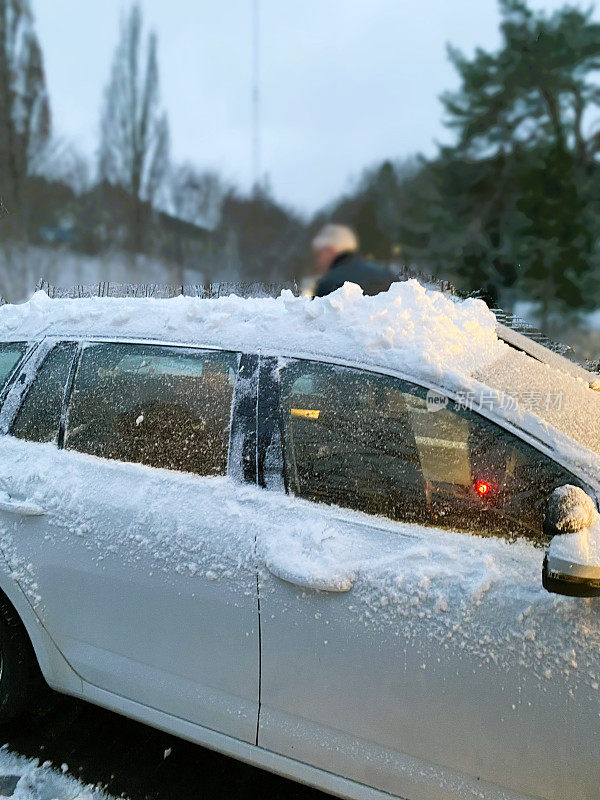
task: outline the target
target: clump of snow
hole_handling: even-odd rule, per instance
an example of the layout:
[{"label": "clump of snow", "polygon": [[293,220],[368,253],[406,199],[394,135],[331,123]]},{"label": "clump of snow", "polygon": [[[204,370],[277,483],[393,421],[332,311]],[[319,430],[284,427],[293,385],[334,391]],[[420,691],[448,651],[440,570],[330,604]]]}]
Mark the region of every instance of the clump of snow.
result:
[{"label": "clump of snow", "polygon": [[508,347],[497,338],[495,317],[482,300],[458,300],[422,286],[416,279],[393,284],[388,291],[373,297],[364,296],[361,287],[348,283],[325,298],[296,297],[287,289],[277,298],[241,298],[234,295],[212,299],[181,296],[169,299],[129,298],[49,299],[45,292],[36,292],[28,302],[18,305],[5,305],[0,310],[0,338],[30,338],[41,335],[138,336],[243,349],[276,349],[281,352],[329,355],[410,371],[438,378],[443,374],[454,373],[469,375],[502,355]]},{"label": "clump of snow", "polygon": [[570,533],[555,536],[551,541],[548,552],[550,556],[575,565],[589,567],[600,567],[600,516],[596,511],[593,522],[589,525]]},{"label": "clump of snow", "polygon": [[599,516],[592,499],[579,487],[568,484],[554,489],[548,504],[547,515],[558,530],[564,533],[573,533],[589,528],[593,521]]},{"label": "clump of snow", "polygon": [[67,774],[68,766],[64,763],[59,770],[53,767],[49,761],[41,764],[39,759],[29,759],[8,751],[8,745],[0,747],[0,798],[10,797],[14,800],[111,800],[109,796],[99,788],[92,785],[85,785]]},{"label": "clump of snow", "polygon": [[260,543],[265,564],[271,573],[284,580],[297,585],[318,590],[345,592],[352,588],[355,577],[355,570],[348,562],[348,537],[341,534],[338,528],[329,524],[324,520],[317,520],[316,524],[306,526],[306,517],[299,517],[297,526],[289,526],[276,537],[261,537]]}]

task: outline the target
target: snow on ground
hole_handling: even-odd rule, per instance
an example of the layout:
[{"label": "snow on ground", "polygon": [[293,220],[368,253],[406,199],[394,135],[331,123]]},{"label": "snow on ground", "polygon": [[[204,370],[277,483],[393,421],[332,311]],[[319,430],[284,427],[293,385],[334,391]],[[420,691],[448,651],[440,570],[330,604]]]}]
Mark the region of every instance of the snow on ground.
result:
[{"label": "snow on ground", "polygon": [[109,796],[98,788],[91,785],[85,785],[67,774],[68,765],[64,764],[57,768],[49,762],[40,763],[39,759],[30,759],[14,754],[4,745],[0,750],[0,800],[7,798],[14,800],[111,800]]},{"label": "snow on ground", "polygon": [[172,299],[128,298],[49,299],[45,293],[37,291],[27,303],[0,308],[0,339],[15,337],[29,338],[43,334],[138,336],[229,347],[323,354],[399,369],[434,378],[450,374],[469,375],[502,355],[508,347],[497,338],[495,318],[483,301],[474,299],[459,301],[434,290],[427,290],[415,280],[392,284],[389,292],[366,298],[358,285],[348,284],[325,298],[294,297],[290,291],[283,291],[279,297],[242,299],[234,295],[213,299],[180,296]]},{"label": "snow on ground", "polygon": [[43,279],[52,285],[63,287],[98,284],[98,282],[163,284],[200,283],[204,280],[197,270],[188,270],[173,266],[159,259],[141,254],[134,255],[122,252],[107,252],[92,256],[73,251],[63,247],[43,246],[5,241],[0,243],[0,286],[5,299],[16,303],[29,297],[34,287]]}]

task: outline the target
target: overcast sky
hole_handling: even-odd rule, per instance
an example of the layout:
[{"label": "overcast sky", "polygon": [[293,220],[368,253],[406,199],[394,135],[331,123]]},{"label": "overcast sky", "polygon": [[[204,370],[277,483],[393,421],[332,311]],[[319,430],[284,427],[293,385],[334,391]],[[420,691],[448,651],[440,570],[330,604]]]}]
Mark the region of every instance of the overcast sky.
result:
[{"label": "overcast sky", "polygon": [[[497,0],[260,0],[262,131],[262,172],[268,175],[275,197],[302,211],[310,213],[346,189],[365,166],[386,158],[400,158],[416,152],[435,153],[435,141],[447,137],[442,124],[441,91],[458,85],[444,48],[448,41],[471,53],[476,45],[493,48],[499,44]],[[251,105],[252,49],[251,0],[141,0],[145,23],[158,33],[161,94],[170,121],[172,158],[219,170],[227,178],[248,189],[252,178],[252,122]],[[43,49],[56,133],[66,136],[91,156],[95,153],[102,92],[107,80],[122,13],[130,6],[123,0],[32,0],[38,33]],[[563,0],[531,0],[531,7],[550,10],[563,6]]]}]

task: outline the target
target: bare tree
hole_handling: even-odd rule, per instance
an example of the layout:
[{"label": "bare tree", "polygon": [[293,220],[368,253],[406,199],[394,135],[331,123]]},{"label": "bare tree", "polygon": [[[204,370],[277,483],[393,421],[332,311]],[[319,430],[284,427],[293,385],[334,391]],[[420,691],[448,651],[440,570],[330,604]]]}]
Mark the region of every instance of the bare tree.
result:
[{"label": "bare tree", "polygon": [[[142,250],[148,211],[154,202],[167,171],[169,139],[167,119],[159,104],[159,82],[157,58],[157,41],[154,32],[149,35],[145,52],[142,42],[142,17],[139,5],[134,5],[121,26],[120,40],[116,49],[110,79],[105,92],[101,121],[99,164],[100,179],[121,187],[131,196],[132,204],[131,230],[134,250]],[[145,57],[145,67],[140,66]]]},{"label": "bare tree", "polygon": [[38,152],[32,160],[30,166],[30,171],[32,175],[40,176],[52,181],[58,181],[71,187],[78,196],[91,188],[92,178],[90,164],[87,158],[74,143],[63,137],[53,137]]},{"label": "bare tree", "polygon": [[49,139],[51,126],[49,100],[46,86],[41,49],[33,28],[33,17],[28,0],[0,0],[0,194],[10,213],[20,217],[25,182],[33,160]]},{"label": "bare tree", "polygon": [[222,204],[227,189],[217,172],[211,171],[200,171],[188,162],[174,167],[170,170],[168,204],[170,210],[180,219],[212,230],[219,224]]}]

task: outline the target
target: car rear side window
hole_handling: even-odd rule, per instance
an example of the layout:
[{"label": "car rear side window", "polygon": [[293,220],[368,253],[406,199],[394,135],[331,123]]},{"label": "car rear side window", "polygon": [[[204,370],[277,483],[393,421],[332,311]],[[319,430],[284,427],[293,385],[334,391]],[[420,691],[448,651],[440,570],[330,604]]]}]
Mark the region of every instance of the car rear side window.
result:
[{"label": "car rear side window", "polygon": [[14,343],[0,343],[0,390],[3,388],[13,373],[26,351],[28,346],[26,342],[18,342]]},{"label": "car rear side window", "polygon": [[65,447],[101,457],[205,475],[225,475],[227,467],[231,407],[238,360],[237,353],[202,351],[178,347],[126,344],[96,344],[84,349],[75,379],[68,415]]},{"label": "car rear side window", "polygon": [[38,442],[57,442],[58,438],[65,391],[77,345],[72,342],[57,344],[46,357],[15,418],[10,431],[16,437]]},{"label": "car rear side window", "polygon": [[571,473],[499,426],[473,412],[447,401],[444,406],[427,405],[426,390],[407,382],[354,369],[299,361],[282,370],[282,402],[285,439],[284,448],[289,488],[297,495],[399,520],[510,538],[522,536],[541,541],[543,518],[548,497],[555,487],[566,483],[582,484]]}]

